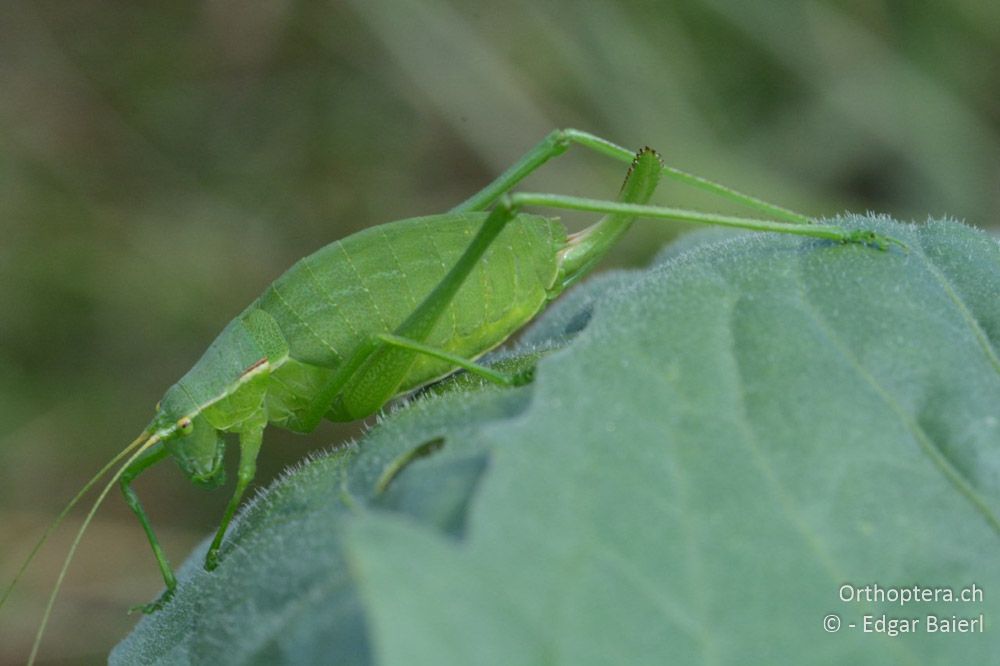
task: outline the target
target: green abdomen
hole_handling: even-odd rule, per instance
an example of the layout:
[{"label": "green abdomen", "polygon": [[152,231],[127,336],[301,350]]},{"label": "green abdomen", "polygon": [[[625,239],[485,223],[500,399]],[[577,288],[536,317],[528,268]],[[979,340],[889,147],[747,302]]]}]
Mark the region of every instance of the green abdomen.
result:
[{"label": "green abdomen", "polygon": [[[486,217],[482,212],[416,218],[370,228],[327,246],[299,261],[268,288],[255,305],[275,318],[288,344],[291,362],[274,372],[282,389],[275,388],[273,410],[294,412],[311,397],[312,389],[328,377],[368,336],[395,330],[442,279],[468,245]],[[559,223],[538,216],[520,215],[510,222],[466,281],[428,339],[422,342],[472,359],[493,348],[526,323],[544,306],[556,274],[557,251],[566,243],[565,231]],[[421,356],[399,389],[406,391],[447,373],[451,368],[441,361]],[[300,363],[316,368],[303,370]]]}]

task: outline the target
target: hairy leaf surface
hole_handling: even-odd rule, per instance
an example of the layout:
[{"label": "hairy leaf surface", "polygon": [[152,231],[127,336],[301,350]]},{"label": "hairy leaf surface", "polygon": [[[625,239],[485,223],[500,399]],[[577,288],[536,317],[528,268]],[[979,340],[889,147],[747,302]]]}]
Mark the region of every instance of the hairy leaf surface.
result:
[{"label": "hairy leaf surface", "polygon": [[[871,227],[905,241],[909,251],[875,249],[759,234],[687,242],[648,270],[596,278],[557,305],[523,338],[521,351],[556,349],[541,360],[534,385],[503,391],[465,380],[457,388],[430,393],[393,413],[358,444],[301,465],[259,497],[232,532],[215,573],[201,571],[202,548],[184,566],[176,602],[140,623],[112,655],[112,663],[647,664],[927,664],[986,663],[1000,651],[1000,639],[990,625],[1000,614],[1000,283],[1000,246],[992,237],[953,222],[906,226],[884,219],[849,217],[837,224]],[[891,587],[979,585],[985,598],[971,603],[841,602],[840,587]],[[985,617],[986,632],[960,635],[927,634],[926,615]],[[917,634],[892,637],[862,631],[865,615],[920,618]],[[833,612],[843,620],[839,633],[824,632],[824,618]]]}]

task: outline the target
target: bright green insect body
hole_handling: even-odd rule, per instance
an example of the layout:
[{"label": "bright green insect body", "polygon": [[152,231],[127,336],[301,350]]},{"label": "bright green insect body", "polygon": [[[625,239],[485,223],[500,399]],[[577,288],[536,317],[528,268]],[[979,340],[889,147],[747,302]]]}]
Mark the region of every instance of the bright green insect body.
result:
[{"label": "bright green insect body", "polygon": [[[224,534],[253,475],[265,427],[270,424],[299,432],[313,431],[323,418],[347,422],[373,414],[392,398],[462,368],[505,386],[530,382],[531,373],[508,375],[474,362],[528,322],[567,287],[589,272],[637,217],[706,223],[887,247],[891,240],[872,233],[810,223],[811,219],[663,165],[648,147],[636,154],[585,132],[562,130],[553,132],[486,188],[450,212],[373,227],[326,246],[295,264],[223,330],[194,367],[166,392],[149,427],[81,490],[46,532],[17,575],[15,583],[45,539],[89,488],[105,473],[127,457],[90,510],[68,553],[36,636],[32,662],[57,593],[82,534],[112,486],[117,482],[146,532],[167,587],[163,597],[143,610],[151,611],[169,599],[178,584],[131,484],[140,472],[170,455],[193,482],[210,486],[221,484],[223,452],[227,436],[239,439],[240,459],[235,490],[207,555],[206,568],[215,568]],[[632,164],[616,202],[546,194],[508,193],[519,181],[573,143]],[[783,222],[724,216],[646,205],[662,174],[761,210]],[[519,212],[525,205],[605,213],[603,220],[570,237],[556,220]]]},{"label": "bright green insect body", "polygon": [[[210,486],[223,482],[224,434],[238,435],[242,453],[233,510],[251,477],[264,426],[270,423],[297,432],[311,432],[322,420],[353,421],[377,411],[389,399],[455,371],[455,362],[379,343],[378,335],[393,334],[444,279],[483,227],[488,215],[472,211],[411,219],[371,228],[331,244],[299,261],[226,327],[191,370],[167,391],[147,432],[161,439],[121,477],[127,500],[147,527],[146,517],[129,483],[143,468],[171,454],[191,481]],[[569,246],[564,227],[546,218],[521,214],[504,227],[439,314],[427,335],[413,341],[461,359],[473,359],[503,342],[561,292],[568,279],[559,256]],[[380,346],[401,360],[399,366],[368,379],[363,362],[352,374],[349,369],[361,359],[372,360]],[[173,577],[150,529],[146,528],[170,592],[174,587]],[[208,557],[211,566],[232,511],[228,511]]]},{"label": "bright green insect body", "polygon": [[[313,411],[315,398],[332,380],[350,354],[376,333],[393,333],[445,277],[487,219],[484,213],[458,213],[411,219],[374,227],[333,243],[304,258],[283,275],[223,331],[199,362],[167,393],[160,407],[166,418],[200,412],[205,421],[221,431],[246,418],[245,407],[255,412],[263,404],[268,422],[301,433],[314,429]],[[566,233],[559,224],[538,216],[520,215],[502,231],[441,315],[423,344],[471,359],[498,345],[532,318],[560,291],[558,252],[566,246]],[[408,391],[454,371],[451,362],[420,355],[395,388],[396,393]],[[333,421],[353,421],[372,412],[349,401],[336,401],[323,416]],[[156,430],[169,425],[155,422]]]},{"label": "bright green insect body", "polygon": [[[368,229],[330,244],[299,261],[224,329],[193,368],[167,392],[146,432],[160,440],[123,473],[121,488],[146,530],[170,593],[177,584],[130,483],[141,470],[170,454],[193,481],[207,485],[221,483],[225,433],[239,436],[241,453],[237,487],[207,557],[206,566],[214,568],[222,538],[246,485],[251,481],[264,427],[269,423],[298,432],[311,432],[324,417],[334,421],[352,421],[374,413],[393,397],[444,376],[463,366],[500,383],[524,383],[528,377],[508,377],[469,362],[506,340],[591,267],[635,217],[612,212],[589,232],[570,239],[557,221],[533,215],[515,214],[509,206],[497,206],[492,213],[458,212],[399,221]],[[620,196],[624,201],[644,203],[654,191],[661,165],[653,150],[639,153]]]}]

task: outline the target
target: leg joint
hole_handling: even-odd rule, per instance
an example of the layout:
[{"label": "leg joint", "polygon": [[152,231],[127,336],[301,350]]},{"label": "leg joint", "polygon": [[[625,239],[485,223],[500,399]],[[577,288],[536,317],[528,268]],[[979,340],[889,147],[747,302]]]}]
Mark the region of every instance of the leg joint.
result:
[{"label": "leg joint", "polygon": [[576,130],[568,129],[557,129],[551,132],[546,139],[555,147],[559,149],[559,153],[564,152],[571,145],[571,136]]},{"label": "leg joint", "polygon": [[513,216],[517,212],[520,207],[520,203],[517,200],[517,194],[513,195],[505,192],[497,201],[496,206]]}]

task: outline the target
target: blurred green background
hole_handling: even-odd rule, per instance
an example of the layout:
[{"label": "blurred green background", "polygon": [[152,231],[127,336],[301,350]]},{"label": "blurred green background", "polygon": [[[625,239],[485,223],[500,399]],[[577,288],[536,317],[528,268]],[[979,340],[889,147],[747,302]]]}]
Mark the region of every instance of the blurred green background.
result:
[{"label": "blurred green background", "polygon": [[[5,2],[0,6],[0,580],[6,583],[43,528],[89,476],[143,428],[163,390],[188,369],[222,326],[297,258],[355,230],[389,220],[445,210],[475,191],[554,127],[575,125],[631,147],[654,145],[669,162],[812,215],[869,209],[918,220],[947,214],[983,227],[997,224],[1000,196],[1000,4],[972,0],[937,2],[743,2],[732,0],[603,3],[509,0],[503,3],[423,1],[123,2]],[[43,651],[46,663],[98,663],[134,622],[124,609],[155,597],[162,584],[139,526],[115,492],[90,530],[60,598]],[[228,493],[198,491],[168,463],[142,476],[137,487],[175,564],[216,525]],[[0,617],[0,664],[22,660],[70,535],[66,529],[51,543]],[[621,165],[575,150],[530,179],[531,189],[595,196],[613,196],[624,173]],[[310,451],[356,435],[357,424],[302,437],[269,431],[258,481],[263,484]],[[605,266],[642,263],[678,228],[645,222],[628,236]],[[658,202],[730,211],[730,207],[668,183]]]}]

